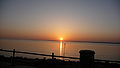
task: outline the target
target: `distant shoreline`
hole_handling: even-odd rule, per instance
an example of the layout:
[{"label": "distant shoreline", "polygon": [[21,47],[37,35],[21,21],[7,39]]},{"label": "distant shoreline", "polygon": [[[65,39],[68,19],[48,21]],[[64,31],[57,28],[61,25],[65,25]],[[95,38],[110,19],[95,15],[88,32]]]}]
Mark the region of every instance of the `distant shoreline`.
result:
[{"label": "distant shoreline", "polygon": [[[111,44],[120,44],[120,42],[111,42],[107,41],[109,42],[97,41],[82,41],[70,40],[64,40],[64,42],[78,42],[91,43],[98,43]],[[44,40],[32,39],[17,39],[11,38],[13,39],[5,38],[0,38],[0,40],[25,40],[38,41],[60,41],[58,40]]]}]

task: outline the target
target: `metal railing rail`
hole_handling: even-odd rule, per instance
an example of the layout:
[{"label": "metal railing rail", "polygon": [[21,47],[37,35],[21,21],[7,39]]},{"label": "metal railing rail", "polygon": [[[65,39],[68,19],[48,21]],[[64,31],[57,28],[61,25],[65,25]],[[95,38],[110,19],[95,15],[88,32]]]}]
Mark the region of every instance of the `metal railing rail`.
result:
[{"label": "metal railing rail", "polygon": [[73,57],[61,56],[54,55],[54,53],[51,54],[53,55],[43,54],[38,53],[28,52],[16,51],[15,49],[11,50],[8,50],[0,49],[0,51],[11,52],[19,53],[28,54],[37,55],[44,56],[48,56],[53,58],[56,57],[64,58],[77,59],[81,59],[77,57]]}]

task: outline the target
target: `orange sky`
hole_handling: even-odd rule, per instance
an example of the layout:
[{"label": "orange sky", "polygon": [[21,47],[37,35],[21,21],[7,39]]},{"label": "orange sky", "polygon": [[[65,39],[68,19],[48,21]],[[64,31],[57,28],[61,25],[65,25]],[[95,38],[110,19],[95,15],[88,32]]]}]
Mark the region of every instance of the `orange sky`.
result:
[{"label": "orange sky", "polygon": [[119,3],[115,1],[110,1],[108,2],[107,0],[103,1],[95,1],[91,2],[87,1],[70,1],[72,0],[68,1],[61,0],[59,1],[55,0],[51,1],[44,0],[44,1],[20,1],[14,1],[16,0],[11,1],[7,0],[8,1],[1,1],[0,3],[2,7],[0,7],[1,10],[0,15],[0,38],[7,38],[26,39],[32,39],[51,40],[59,40],[60,37],[62,37],[66,40],[86,41],[103,41],[120,42],[120,26],[119,28],[120,22],[120,17],[118,8]]}]

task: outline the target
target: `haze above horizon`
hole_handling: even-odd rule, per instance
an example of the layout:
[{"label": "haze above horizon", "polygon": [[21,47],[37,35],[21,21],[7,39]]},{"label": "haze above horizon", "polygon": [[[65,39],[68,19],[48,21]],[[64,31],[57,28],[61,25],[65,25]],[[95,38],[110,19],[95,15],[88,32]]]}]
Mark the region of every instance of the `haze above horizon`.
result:
[{"label": "haze above horizon", "polygon": [[11,38],[18,39],[34,39],[53,40],[59,40],[60,37],[63,37],[65,41],[66,40],[89,41],[105,41],[116,42],[120,42],[120,6],[120,1],[118,0],[33,0],[1,0],[0,3],[0,38],[8,38],[13,39]]}]

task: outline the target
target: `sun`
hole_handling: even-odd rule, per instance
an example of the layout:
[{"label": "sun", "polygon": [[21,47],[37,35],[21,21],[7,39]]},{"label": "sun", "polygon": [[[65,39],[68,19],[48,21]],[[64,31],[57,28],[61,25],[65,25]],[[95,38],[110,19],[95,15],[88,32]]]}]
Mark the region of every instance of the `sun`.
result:
[{"label": "sun", "polygon": [[61,42],[63,39],[63,37],[60,37]]}]

